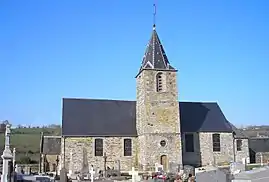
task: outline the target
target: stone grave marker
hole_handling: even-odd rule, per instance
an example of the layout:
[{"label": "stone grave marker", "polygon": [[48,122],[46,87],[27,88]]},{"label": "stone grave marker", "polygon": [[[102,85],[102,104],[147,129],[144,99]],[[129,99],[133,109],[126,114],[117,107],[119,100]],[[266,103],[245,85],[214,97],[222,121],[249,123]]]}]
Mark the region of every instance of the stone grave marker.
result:
[{"label": "stone grave marker", "polygon": [[15,167],[15,171],[17,174],[21,173],[21,167],[19,167],[16,163]]},{"label": "stone grave marker", "polygon": [[91,182],[95,181],[94,180],[95,171],[94,170],[92,166],[89,172],[90,172],[90,174]]},{"label": "stone grave marker", "polygon": [[240,173],[234,175],[232,182],[268,182],[269,180],[269,167],[265,167],[261,168],[257,168],[250,171],[244,171]]},{"label": "stone grave marker", "polygon": [[171,162],[169,164],[169,172],[172,173],[178,173],[180,168],[179,169],[179,165],[175,163]]},{"label": "stone grave marker", "polygon": [[195,168],[194,167],[189,165],[185,165],[183,168],[183,175],[189,176],[190,173],[193,177],[195,174]]},{"label": "stone grave marker", "polygon": [[138,171],[135,171],[135,169],[133,166],[131,171],[129,171],[129,175],[133,176],[132,177],[132,182],[136,182],[136,181],[138,178]]},{"label": "stone grave marker", "polygon": [[67,182],[68,177],[67,176],[67,172],[65,168],[62,168],[60,171],[60,182]]},{"label": "stone grave marker", "polygon": [[204,168],[204,170],[196,170],[196,175],[195,173],[196,181],[199,182],[227,182],[230,176],[223,171],[219,169],[214,167],[209,167],[211,168]]},{"label": "stone grave marker", "polygon": [[230,164],[230,168],[231,174],[235,174],[239,173],[243,171],[245,171],[246,165],[242,163],[236,162],[234,162]]},{"label": "stone grave marker", "polygon": [[2,157],[2,170],[1,181],[4,182],[5,182],[11,179],[11,168],[10,163],[12,163],[13,156],[11,151],[10,148],[10,136],[11,134],[10,129],[10,125],[8,124],[6,125],[5,140],[5,147],[3,153],[1,157]]},{"label": "stone grave marker", "polygon": [[35,179],[36,177],[36,181],[41,182],[50,182],[51,180],[49,177],[45,176],[36,176]]},{"label": "stone grave marker", "polygon": [[161,165],[157,163],[155,163],[155,172],[163,172],[163,165]]},{"label": "stone grave marker", "polygon": [[29,166],[26,166],[25,169],[25,173],[26,175],[30,175],[30,171],[31,171]]}]

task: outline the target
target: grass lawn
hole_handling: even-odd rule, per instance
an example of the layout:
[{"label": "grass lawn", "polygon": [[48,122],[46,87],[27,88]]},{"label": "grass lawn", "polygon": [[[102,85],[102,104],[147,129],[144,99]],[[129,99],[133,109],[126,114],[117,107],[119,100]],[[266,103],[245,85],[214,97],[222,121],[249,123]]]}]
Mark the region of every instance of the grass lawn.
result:
[{"label": "grass lawn", "polygon": [[[40,140],[41,132],[44,132],[44,135],[60,135],[60,128],[16,128],[18,129],[13,129],[12,128],[10,141],[11,145],[11,149],[16,148],[16,157],[19,161],[21,157],[28,155],[27,156],[31,157],[32,160],[38,160],[39,158],[40,144]],[[3,151],[4,147],[4,133],[0,133],[0,151]]]}]

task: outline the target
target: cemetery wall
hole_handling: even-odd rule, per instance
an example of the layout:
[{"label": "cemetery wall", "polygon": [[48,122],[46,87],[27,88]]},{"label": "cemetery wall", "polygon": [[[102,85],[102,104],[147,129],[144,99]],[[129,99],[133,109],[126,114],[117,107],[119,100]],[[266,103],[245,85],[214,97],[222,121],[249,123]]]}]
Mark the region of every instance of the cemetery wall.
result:
[{"label": "cemetery wall", "polygon": [[232,161],[233,161],[234,157],[233,138],[233,134],[231,133],[219,133],[220,135],[220,145],[221,149],[220,152],[213,152],[213,147],[212,134],[214,134],[215,133],[207,132],[202,132],[198,135],[200,135],[200,144],[201,158],[202,166],[208,165],[211,164],[215,164],[220,165],[227,164]]},{"label": "cemetery wall", "polygon": [[[62,144],[62,157],[61,155],[62,165],[63,165],[63,150],[65,145],[65,165],[66,169],[70,169],[74,172],[80,172],[85,164],[86,162],[89,166],[93,165],[95,169],[104,170],[104,156],[95,156],[94,151],[94,141],[95,137],[71,137],[69,138],[65,138],[65,142],[61,142]],[[107,167],[117,169],[116,161],[120,160],[121,170],[125,170],[128,171],[132,169],[130,168],[137,165],[137,138],[132,137],[128,137],[132,139],[132,156],[124,156],[124,140],[126,137],[97,137],[103,139],[103,152],[106,153],[107,159]],[[71,152],[73,153],[72,157],[72,161],[70,164]]]},{"label": "cemetery wall", "polygon": [[245,158],[249,157],[249,150],[248,139],[239,139],[242,140],[242,150],[240,151],[237,150],[237,143],[236,145],[237,138],[234,143],[234,146],[236,154],[236,162],[242,162],[242,159]]}]

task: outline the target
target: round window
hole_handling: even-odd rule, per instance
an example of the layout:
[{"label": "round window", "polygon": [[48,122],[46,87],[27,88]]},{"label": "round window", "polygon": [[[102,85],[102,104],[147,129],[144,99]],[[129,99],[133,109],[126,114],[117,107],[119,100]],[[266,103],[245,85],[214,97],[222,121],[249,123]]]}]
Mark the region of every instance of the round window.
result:
[{"label": "round window", "polygon": [[166,144],[166,141],[164,140],[163,139],[160,143],[160,144],[163,148]]}]

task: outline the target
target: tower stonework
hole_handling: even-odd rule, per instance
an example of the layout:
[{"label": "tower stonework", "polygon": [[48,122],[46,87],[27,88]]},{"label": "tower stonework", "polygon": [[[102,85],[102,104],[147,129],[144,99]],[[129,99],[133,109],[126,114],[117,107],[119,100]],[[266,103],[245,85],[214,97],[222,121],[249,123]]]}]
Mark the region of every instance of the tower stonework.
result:
[{"label": "tower stonework", "polygon": [[137,88],[136,121],[138,136],[138,157],[141,164],[144,168],[150,167],[151,169],[157,163],[163,165],[164,169],[169,171],[174,170],[180,165],[182,165],[182,153],[180,127],[180,119],[177,83],[177,70],[172,67],[169,62],[154,26],[151,38],[148,44],[139,73],[136,78],[137,80]]}]

